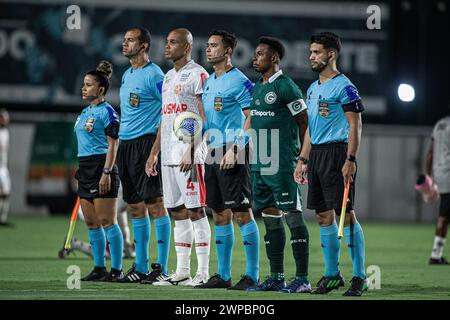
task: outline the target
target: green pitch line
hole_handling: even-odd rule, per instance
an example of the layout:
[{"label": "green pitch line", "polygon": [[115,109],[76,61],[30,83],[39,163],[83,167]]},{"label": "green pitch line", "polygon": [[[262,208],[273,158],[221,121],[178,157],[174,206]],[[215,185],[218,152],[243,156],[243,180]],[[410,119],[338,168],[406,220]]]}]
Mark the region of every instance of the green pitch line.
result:
[{"label": "green pitch line", "polygon": [[[62,247],[70,217],[32,218],[11,218],[15,228],[0,228],[0,299],[140,299],[217,300],[240,299],[244,300],[305,299],[349,299],[341,296],[352,276],[352,268],[345,240],[341,244],[341,270],[346,282],[346,286],[325,296],[294,294],[228,291],[220,289],[201,290],[183,287],[157,287],[149,285],[131,284],[89,283],[81,282],[81,290],[68,290],[66,284],[68,275],[66,271],[69,265],[79,265],[83,276],[91,270],[92,261],[80,252],[63,260],[57,258],[57,252]],[[367,291],[361,299],[450,299],[450,266],[428,266],[428,262],[434,233],[434,226],[430,224],[422,225],[363,223],[366,242],[366,266],[377,265],[381,271],[381,289]],[[310,279],[313,285],[320,279],[323,271],[323,259],[319,241],[319,230],[314,221],[310,219],[307,223],[310,231]],[[232,278],[235,283],[245,271],[245,254],[238,228],[235,229],[235,244],[232,262]],[[294,265],[289,242],[289,230],[286,230],[287,240],[285,256],[285,274],[288,279],[294,275]],[[262,280],[268,273],[268,265],[263,241],[261,241],[261,254],[260,267]],[[75,237],[88,241],[87,229],[79,220],[75,232]],[[154,226],[151,234],[150,259],[153,263],[157,257]],[[211,275],[217,271],[217,261],[214,242],[212,240],[211,263]],[[176,257],[172,242],[169,264],[169,271],[176,268]],[[195,249],[193,249],[192,274],[196,269]],[[130,268],[132,260],[124,260],[124,269]],[[265,233],[262,221],[258,221],[262,237]],[[450,250],[447,245],[444,255],[450,256]],[[108,268],[111,261],[107,261]]]}]

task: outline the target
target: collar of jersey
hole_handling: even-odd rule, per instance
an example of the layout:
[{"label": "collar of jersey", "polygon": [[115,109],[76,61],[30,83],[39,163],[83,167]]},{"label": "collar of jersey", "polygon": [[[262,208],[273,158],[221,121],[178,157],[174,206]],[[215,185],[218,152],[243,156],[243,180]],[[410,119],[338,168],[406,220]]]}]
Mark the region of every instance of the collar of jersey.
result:
[{"label": "collar of jersey", "polygon": [[[235,66],[233,66],[233,67],[229,69],[229,70],[224,73],[225,74],[227,74],[231,71],[235,69]],[[214,78],[217,79],[217,76],[215,72],[214,73]]]},{"label": "collar of jersey", "polygon": [[106,100],[102,102],[97,105],[91,106],[93,105],[89,105],[86,107],[90,108],[93,108],[98,107],[106,103]]},{"label": "collar of jersey", "polygon": [[192,59],[190,60],[181,68],[177,71],[176,72],[175,68],[173,68],[176,73],[178,73],[182,71],[189,65],[195,61]]},{"label": "collar of jersey", "polygon": [[140,68],[135,69],[131,67],[130,66],[131,71],[135,71],[140,70],[145,68],[151,64],[152,64],[152,61],[149,61],[149,62],[145,64],[145,65]]},{"label": "collar of jersey", "polygon": [[279,71],[274,74],[269,78],[268,82],[271,83],[277,79],[277,78],[283,74],[282,70],[280,69]]},{"label": "collar of jersey", "polygon": [[[337,74],[328,80],[328,81],[324,82],[325,83],[329,82],[331,80],[335,79],[336,78],[341,75],[344,75],[341,73],[339,73]],[[316,80],[318,81],[318,85],[324,84],[320,82],[320,79]]]}]

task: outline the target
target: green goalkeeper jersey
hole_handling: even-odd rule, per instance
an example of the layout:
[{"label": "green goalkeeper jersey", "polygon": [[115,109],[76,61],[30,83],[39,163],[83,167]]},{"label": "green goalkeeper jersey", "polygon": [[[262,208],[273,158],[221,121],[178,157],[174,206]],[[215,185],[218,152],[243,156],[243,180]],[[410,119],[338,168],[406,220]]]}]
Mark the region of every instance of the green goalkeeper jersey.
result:
[{"label": "green goalkeeper jersey", "polygon": [[[295,169],[300,151],[299,138],[299,129],[294,119],[295,116],[307,108],[302,98],[302,92],[292,79],[283,74],[281,70],[271,77],[268,82],[264,84],[260,81],[256,83],[253,89],[251,108],[251,128],[256,131],[256,139],[253,139],[253,152],[252,171],[259,171],[263,168],[275,168],[275,172],[291,172]],[[267,129],[265,135],[262,129]],[[278,131],[278,139],[276,134]],[[272,135],[274,139],[272,142]]]}]

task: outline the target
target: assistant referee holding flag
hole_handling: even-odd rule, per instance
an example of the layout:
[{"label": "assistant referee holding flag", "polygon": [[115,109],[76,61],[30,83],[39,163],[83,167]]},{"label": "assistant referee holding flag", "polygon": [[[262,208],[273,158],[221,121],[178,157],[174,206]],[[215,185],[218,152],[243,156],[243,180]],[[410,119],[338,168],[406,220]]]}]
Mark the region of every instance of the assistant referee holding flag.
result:
[{"label": "assistant referee holding flag", "polygon": [[339,263],[340,241],[338,237],[338,228],[335,217],[341,210],[345,182],[350,179],[350,187],[349,198],[346,209],[350,214],[346,215],[344,232],[353,264],[353,276],[350,287],[343,295],[350,296],[360,296],[366,286],[366,277],[364,267],[364,238],[362,229],[355,216],[354,207],[356,168],[356,158],[360,143],[362,127],[361,113],[364,109],[360,97],[356,88],[346,76],[339,72],[336,66],[336,61],[341,48],[341,43],[338,36],[330,32],[325,32],[312,36],[310,43],[310,59],[312,70],[319,73],[319,79],[310,85],[307,95],[309,134],[306,134],[304,146],[294,176],[297,182],[302,183],[307,169],[309,183],[307,207],[316,211],[316,215],[320,226],[320,236],[325,262],[325,274],[319,281],[315,294],[324,294],[345,284],[339,270]]}]

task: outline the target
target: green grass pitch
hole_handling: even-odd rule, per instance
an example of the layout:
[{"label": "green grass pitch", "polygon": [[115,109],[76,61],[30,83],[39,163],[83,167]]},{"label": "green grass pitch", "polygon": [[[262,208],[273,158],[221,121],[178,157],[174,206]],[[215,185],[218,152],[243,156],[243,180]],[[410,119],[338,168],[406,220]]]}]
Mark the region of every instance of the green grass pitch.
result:
[{"label": "green grass pitch", "polygon": [[[61,260],[56,255],[68,230],[69,216],[45,218],[31,217],[14,217],[10,220],[16,228],[0,228],[0,299],[128,299],[227,300],[232,299],[239,300],[312,299],[349,299],[342,296],[343,290],[334,291],[325,296],[302,294],[286,294],[274,292],[263,293],[230,291],[219,289],[202,290],[183,287],[159,287],[137,284],[81,283],[81,289],[69,290],[65,284],[69,275],[65,272],[70,265],[80,266],[83,276],[92,269],[92,261],[80,252]],[[450,299],[450,266],[431,266],[427,264],[433,239],[434,226],[430,224],[395,224],[363,223],[366,245],[366,266],[377,265],[381,271],[381,289],[368,291],[360,299]],[[310,279],[313,285],[317,282],[323,271],[323,260],[319,239],[319,230],[314,220],[307,220],[310,236]],[[236,282],[245,270],[245,254],[239,231],[235,226],[235,243],[232,261],[232,279]],[[341,248],[341,272],[346,280],[350,280],[352,275],[351,264],[345,241]],[[294,266],[290,245],[287,240],[285,256],[285,272],[288,279],[293,276]],[[268,264],[263,241],[261,241],[260,275],[263,279],[268,273]],[[87,231],[83,222],[78,220],[75,232],[75,237],[88,240]],[[212,275],[217,271],[217,260],[214,243],[212,242],[210,269]],[[150,261],[155,261],[157,253],[153,226],[151,235],[150,252]],[[176,268],[176,257],[172,242],[169,263],[169,270]],[[258,220],[261,237],[266,233],[262,221]],[[196,270],[195,250],[193,248],[192,273]],[[130,268],[132,260],[124,260],[124,269]],[[287,229],[286,233],[288,240],[290,235]]]}]

